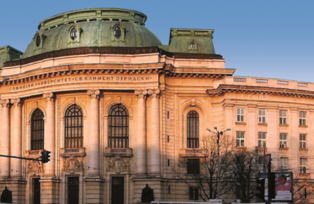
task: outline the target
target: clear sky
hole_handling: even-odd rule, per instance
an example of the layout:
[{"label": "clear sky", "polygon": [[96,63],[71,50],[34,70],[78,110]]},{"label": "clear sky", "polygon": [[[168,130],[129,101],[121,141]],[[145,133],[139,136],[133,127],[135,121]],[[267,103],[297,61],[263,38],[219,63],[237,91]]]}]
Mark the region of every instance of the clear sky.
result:
[{"label": "clear sky", "polygon": [[9,45],[24,52],[37,30],[38,23],[47,18],[60,13],[78,9],[102,7],[107,8],[121,8],[137,10],[147,15],[146,27],[156,34],[164,45],[169,43],[170,28],[189,28],[214,29],[214,45],[217,53],[222,55],[226,60],[225,68],[236,68],[235,76],[247,76],[286,79],[301,81],[314,82],[314,0],[188,0],[160,0],[156,1],[150,0],[56,0],[49,1],[37,0],[20,0],[14,1],[2,0],[0,7],[1,26],[0,31],[0,46]]}]

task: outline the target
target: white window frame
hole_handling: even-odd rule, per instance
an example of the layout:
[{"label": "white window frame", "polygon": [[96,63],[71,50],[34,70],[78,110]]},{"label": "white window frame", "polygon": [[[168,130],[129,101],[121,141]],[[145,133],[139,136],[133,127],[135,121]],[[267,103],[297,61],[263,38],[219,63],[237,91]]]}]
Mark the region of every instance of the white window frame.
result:
[{"label": "white window frame", "polygon": [[239,147],[245,147],[245,132],[243,131],[237,131],[236,134],[236,146]]},{"label": "white window frame", "polygon": [[287,133],[280,133],[279,136],[279,148],[287,148]]},{"label": "white window frame", "polygon": [[282,171],[287,171],[288,167],[288,157],[280,157],[280,164]]},{"label": "white window frame", "polygon": [[300,149],[305,149],[306,147],[306,139],[307,135],[305,134],[300,134],[299,137],[300,147],[299,145]]},{"label": "white window frame", "polygon": [[244,122],[244,118],[246,118],[244,116],[245,112],[245,108],[243,107],[237,107],[236,110],[236,121],[239,122]]},{"label": "white window frame", "polygon": [[258,119],[259,123],[266,123],[266,110],[268,110],[264,108],[260,108],[259,110],[258,108]]},{"label": "white window frame", "polygon": [[287,110],[279,110],[279,124],[287,124]]},{"label": "white window frame", "polygon": [[306,173],[307,169],[307,158],[300,158],[300,173]]},{"label": "white window frame", "polygon": [[302,126],[306,126],[306,111],[300,111],[299,114],[299,125]]},{"label": "white window frame", "polygon": [[258,132],[258,147],[264,147],[264,143],[266,148],[267,146],[267,133],[265,132]]}]

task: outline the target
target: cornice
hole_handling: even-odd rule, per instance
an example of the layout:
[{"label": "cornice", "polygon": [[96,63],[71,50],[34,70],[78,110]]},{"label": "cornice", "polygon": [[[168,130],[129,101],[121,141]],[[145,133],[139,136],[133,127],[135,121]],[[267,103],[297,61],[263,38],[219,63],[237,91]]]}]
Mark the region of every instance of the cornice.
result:
[{"label": "cornice", "polygon": [[258,86],[235,85],[234,85],[222,84],[216,89],[207,89],[206,92],[211,97],[224,95],[226,93],[238,93],[259,94],[277,95],[281,96],[289,96],[307,98],[314,98],[314,91],[301,90],[297,89],[279,88],[270,87]]}]

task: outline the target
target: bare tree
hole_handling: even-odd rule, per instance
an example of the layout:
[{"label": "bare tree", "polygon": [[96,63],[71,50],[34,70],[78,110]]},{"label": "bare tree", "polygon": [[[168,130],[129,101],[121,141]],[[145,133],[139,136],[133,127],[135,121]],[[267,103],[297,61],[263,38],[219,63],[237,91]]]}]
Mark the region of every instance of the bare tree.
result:
[{"label": "bare tree", "polygon": [[[179,164],[181,171],[177,174],[178,178],[186,183],[190,187],[196,187],[199,198],[204,201],[208,201],[208,199],[213,199],[217,198],[218,194],[217,181],[218,160],[218,156],[217,135],[212,134],[202,140],[201,143],[200,148],[195,150],[197,153],[188,158],[186,158]],[[220,194],[221,196],[228,193],[229,189],[229,185],[228,182],[224,182],[224,178],[229,174],[230,166],[230,160],[235,144],[234,140],[226,134],[226,135],[220,135]],[[191,163],[191,160],[197,160],[199,161],[198,165],[197,162]],[[189,193],[191,194],[191,190]]]}]

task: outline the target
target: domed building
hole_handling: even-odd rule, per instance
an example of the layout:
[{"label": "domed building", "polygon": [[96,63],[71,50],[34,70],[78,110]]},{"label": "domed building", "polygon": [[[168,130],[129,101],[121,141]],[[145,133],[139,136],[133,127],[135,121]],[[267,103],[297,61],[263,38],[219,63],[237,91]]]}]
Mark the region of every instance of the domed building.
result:
[{"label": "domed building", "polygon": [[296,170],[301,174],[311,178],[313,148],[314,116],[314,84],[302,82],[274,79],[239,77],[233,76],[235,69],[224,68],[225,59],[215,52],[212,40],[214,31],[210,29],[188,29],[170,28],[169,45],[162,45],[160,41],[145,25],[147,16],[139,11],[109,8],[96,8],[72,11],[56,15],[41,22],[30,43],[24,53],[9,46],[0,47],[1,143],[0,154],[34,159],[39,157],[44,149],[51,152],[50,162],[44,164],[33,160],[24,160],[0,157],[1,172],[0,189],[7,187],[13,194],[13,203],[97,203],[128,204],[151,200],[189,201],[200,199],[188,193],[189,188],[177,179],[176,174],[180,157],[196,161],[200,159],[200,141],[210,133],[205,128],[217,127],[221,129],[232,128],[227,134],[236,140],[238,149],[251,149],[255,146],[266,144],[267,153],[271,153],[275,164]]}]

